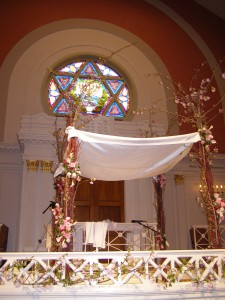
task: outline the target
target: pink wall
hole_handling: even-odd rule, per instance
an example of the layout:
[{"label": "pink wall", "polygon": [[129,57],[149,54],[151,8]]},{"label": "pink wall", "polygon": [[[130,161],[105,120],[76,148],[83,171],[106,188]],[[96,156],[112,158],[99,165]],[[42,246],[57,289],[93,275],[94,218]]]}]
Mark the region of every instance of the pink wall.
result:
[{"label": "pink wall", "polygon": [[[197,67],[204,59],[203,55],[191,38],[173,21],[166,15],[154,7],[142,0],[97,0],[93,1],[89,0],[81,1],[70,0],[62,1],[57,0],[39,1],[22,0],[18,1],[10,0],[0,4],[1,19],[0,19],[2,31],[1,36],[0,65],[12,47],[22,38],[30,32],[45,24],[64,19],[84,18],[101,20],[121,27],[133,33],[153,48],[160,57],[167,67],[174,80],[182,82],[186,86],[188,86],[193,69]],[[191,0],[187,1],[173,0],[163,0],[162,2],[170,6],[186,20],[199,33],[218,61],[224,55],[225,45],[225,22],[207,11],[201,8]],[[224,121],[222,115],[214,123],[214,133],[219,145],[219,151],[225,154],[225,143],[222,144],[224,128]]]}]

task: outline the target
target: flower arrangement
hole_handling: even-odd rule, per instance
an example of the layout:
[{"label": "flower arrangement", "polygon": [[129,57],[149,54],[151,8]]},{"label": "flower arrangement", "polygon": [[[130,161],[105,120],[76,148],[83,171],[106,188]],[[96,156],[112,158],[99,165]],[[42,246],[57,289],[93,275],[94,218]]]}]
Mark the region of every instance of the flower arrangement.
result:
[{"label": "flower arrangement", "polygon": [[64,177],[56,177],[54,181],[54,189],[56,190],[56,194],[60,195],[61,196],[63,195],[65,186],[65,182]]},{"label": "flower arrangement", "polygon": [[67,248],[71,241],[72,237],[72,229],[75,222],[71,221],[70,217],[65,217],[64,219],[64,213],[63,215],[62,209],[58,203],[56,203],[54,209],[53,207],[52,212],[54,219],[54,224],[56,244],[57,246],[61,245],[63,249],[64,248]]},{"label": "flower arrangement", "polygon": [[[189,87],[185,88],[180,82],[175,82],[168,77],[160,74],[161,78],[160,85],[161,83],[171,96],[167,98],[176,103],[178,108],[178,112],[163,111],[158,105],[156,100],[150,109],[144,108],[139,109],[138,113],[142,114],[146,111],[149,115],[157,113],[157,111],[166,113],[173,116],[171,119],[171,123],[168,127],[168,131],[172,125],[177,124],[182,128],[183,125],[191,127],[198,131],[201,139],[200,144],[194,145],[190,154],[191,159],[196,161],[200,170],[201,180],[201,185],[205,187],[204,191],[201,195],[202,201],[202,206],[205,210],[209,229],[209,240],[211,248],[221,248],[221,238],[219,228],[219,223],[220,219],[214,205],[213,176],[211,168],[213,159],[218,150],[215,146],[216,142],[212,133],[213,126],[211,126],[213,120],[223,113],[223,110],[221,104],[225,94],[224,90],[219,99],[210,105],[209,101],[214,97],[216,97],[215,76],[219,77],[218,67],[213,69],[211,75],[200,80],[199,76],[204,67],[208,67],[207,63],[203,63],[200,68],[196,69],[191,80]],[[225,73],[222,73],[220,77],[223,81],[225,78]],[[220,62],[220,67],[224,63],[225,59],[223,58]],[[146,77],[152,76],[151,74],[147,74]],[[223,210],[220,210],[221,215]]]},{"label": "flower arrangement", "polygon": [[212,200],[214,204],[214,208],[217,214],[218,222],[221,223],[224,218],[225,208],[224,210],[225,204],[225,203],[224,199],[221,198],[219,193],[214,193],[212,197]]},{"label": "flower arrangement", "polygon": [[159,175],[158,175],[154,177],[153,178],[154,181],[158,183],[161,189],[164,190],[166,186],[166,176],[165,174],[161,174]]},{"label": "flower arrangement", "polygon": [[51,251],[72,251],[73,247],[72,228],[75,223],[74,201],[79,182],[81,181],[81,174],[79,164],[76,158],[78,153],[79,145],[76,140],[72,139],[72,140],[68,142],[63,161],[59,163],[59,165],[54,173],[54,187],[56,192],[55,195],[55,206],[52,210],[52,246]]},{"label": "flower arrangement", "polygon": [[[196,154],[196,161],[200,169],[201,175],[201,182],[205,189],[201,194],[203,206],[205,210],[207,218],[209,230],[209,240],[211,248],[221,248],[221,239],[219,225],[221,218],[218,218],[216,207],[214,203],[213,176],[211,168],[213,158],[218,149],[214,146],[216,143],[211,130],[214,128],[210,124],[217,116],[224,111],[219,106],[225,94],[213,105],[209,106],[207,101],[211,100],[212,96],[216,91],[214,84],[214,78],[216,70],[213,70],[211,76],[201,80],[199,86],[197,85],[199,80],[198,77],[200,70],[198,68],[195,72],[188,91],[185,90],[181,84],[176,84],[176,90],[173,95],[175,103],[179,105],[180,110],[179,119],[180,124],[184,123],[188,123],[198,130],[201,140],[199,144],[192,149]],[[221,78],[225,78],[224,73]],[[205,67],[203,63],[201,67]]]},{"label": "flower arrangement", "polygon": [[72,179],[72,186],[74,185],[74,181],[77,180],[77,181],[81,181],[81,174],[80,169],[79,162],[75,160],[74,156],[75,155],[71,152],[68,156],[63,162],[62,168],[63,166],[63,171],[66,175],[68,177]]},{"label": "flower arrangement", "polygon": [[210,151],[210,150],[208,146],[212,144],[214,144],[217,142],[214,139],[214,138],[212,134],[211,130],[213,127],[214,126],[209,126],[211,127],[207,129],[206,127],[205,127],[198,129],[198,131],[201,137],[201,144],[204,145],[205,145],[206,150],[209,151]]},{"label": "flower arrangement", "polygon": [[[72,251],[73,249],[72,227],[75,223],[75,207],[74,203],[77,190],[81,182],[89,179],[83,179],[81,173],[78,158],[80,148],[82,145],[80,141],[75,137],[68,138],[67,132],[64,130],[55,128],[54,135],[56,139],[56,153],[58,157],[59,163],[54,173],[54,178],[55,200],[56,205],[52,211],[53,215],[52,226],[52,246],[51,251]],[[86,120],[82,121],[81,114],[82,116],[82,99],[93,91],[96,87],[92,85],[92,80],[88,80],[85,85],[81,87],[79,96],[75,95],[71,95],[71,106],[68,115],[64,116],[66,119],[66,127],[71,126],[78,128],[80,128],[86,123],[91,121],[91,117]],[[92,185],[95,180],[94,178],[89,180]]]}]

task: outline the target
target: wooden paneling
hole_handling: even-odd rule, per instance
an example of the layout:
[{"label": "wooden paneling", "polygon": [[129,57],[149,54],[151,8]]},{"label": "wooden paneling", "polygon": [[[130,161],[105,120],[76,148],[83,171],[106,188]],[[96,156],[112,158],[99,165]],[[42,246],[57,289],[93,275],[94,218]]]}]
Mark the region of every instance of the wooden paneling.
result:
[{"label": "wooden paneling", "polygon": [[79,205],[81,206],[76,206],[75,211],[75,217],[76,221],[83,222],[84,222],[90,219],[90,211],[89,206],[83,206]]},{"label": "wooden paneling", "polygon": [[117,222],[123,222],[123,220],[121,221],[121,207],[119,206],[99,206],[99,221],[105,220],[107,219],[111,221]]},{"label": "wooden paneling", "polygon": [[7,248],[8,234],[8,227],[6,225],[2,224],[0,224],[0,252],[5,252]]},{"label": "wooden paneling", "polygon": [[96,221],[109,220],[117,222],[124,222],[124,181],[97,181],[93,184],[91,184],[87,181],[82,183],[79,187],[76,195],[75,208],[75,216],[76,220],[80,222],[91,221]]}]

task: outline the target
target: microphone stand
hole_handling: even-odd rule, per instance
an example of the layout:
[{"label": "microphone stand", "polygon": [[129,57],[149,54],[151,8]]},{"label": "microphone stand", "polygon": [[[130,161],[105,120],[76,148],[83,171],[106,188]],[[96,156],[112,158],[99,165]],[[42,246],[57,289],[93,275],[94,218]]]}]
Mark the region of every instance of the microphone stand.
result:
[{"label": "microphone stand", "polygon": [[[38,239],[38,244],[35,250],[35,252],[37,252],[40,246],[43,241],[47,231],[47,226],[46,228],[41,237],[41,238]],[[43,211],[43,214],[50,208],[54,209],[56,204],[56,202],[54,201],[50,201],[50,203],[48,207]],[[51,216],[50,218],[50,220],[49,225],[51,221]]]},{"label": "microphone stand", "polygon": [[155,233],[153,234],[157,234],[159,232],[153,228],[153,227],[142,223],[142,221],[137,221],[135,222],[142,226],[148,229],[149,229]]},{"label": "microphone stand", "polygon": [[48,209],[49,208],[53,208],[54,210],[56,203],[55,201],[50,201],[50,203],[48,207],[43,211],[43,215]]},{"label": "microphone stand", "polygon": [[154,235],[154,248],[156,244],[156,236],[159,232],[156,230],[151,226],[144,224],[143,221],[138,220],[134,220],[131,222],[136,223],[137,223],[142,226],[146,228],[147,228],[147,229],[152,231]]}]

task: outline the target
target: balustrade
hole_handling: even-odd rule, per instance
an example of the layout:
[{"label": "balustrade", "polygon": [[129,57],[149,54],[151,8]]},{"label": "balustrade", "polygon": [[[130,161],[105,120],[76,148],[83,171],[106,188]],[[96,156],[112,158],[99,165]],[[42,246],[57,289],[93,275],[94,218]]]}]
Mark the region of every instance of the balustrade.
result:
[{"label": "balustrade", "polygon": [[130,284],[158,287],[158,285],[169,286],[176,283],[183,284],[192,282],[197,287],[204,285],[209,287],[222,280],[224,276],[225,269],[224,265],[225,261],[225,254],[223,250],[216,250],[170,251],[133,251],[129,252],[123,251],[105,252],[59,252],[15,253],[1,253],[0,281],[0,291],[3,286],[11,286],[12,282],[16,286],[24,285],[27,286],[64,286],[69,285],[76,286],[89,285],[101,285],[120,286]]}]

